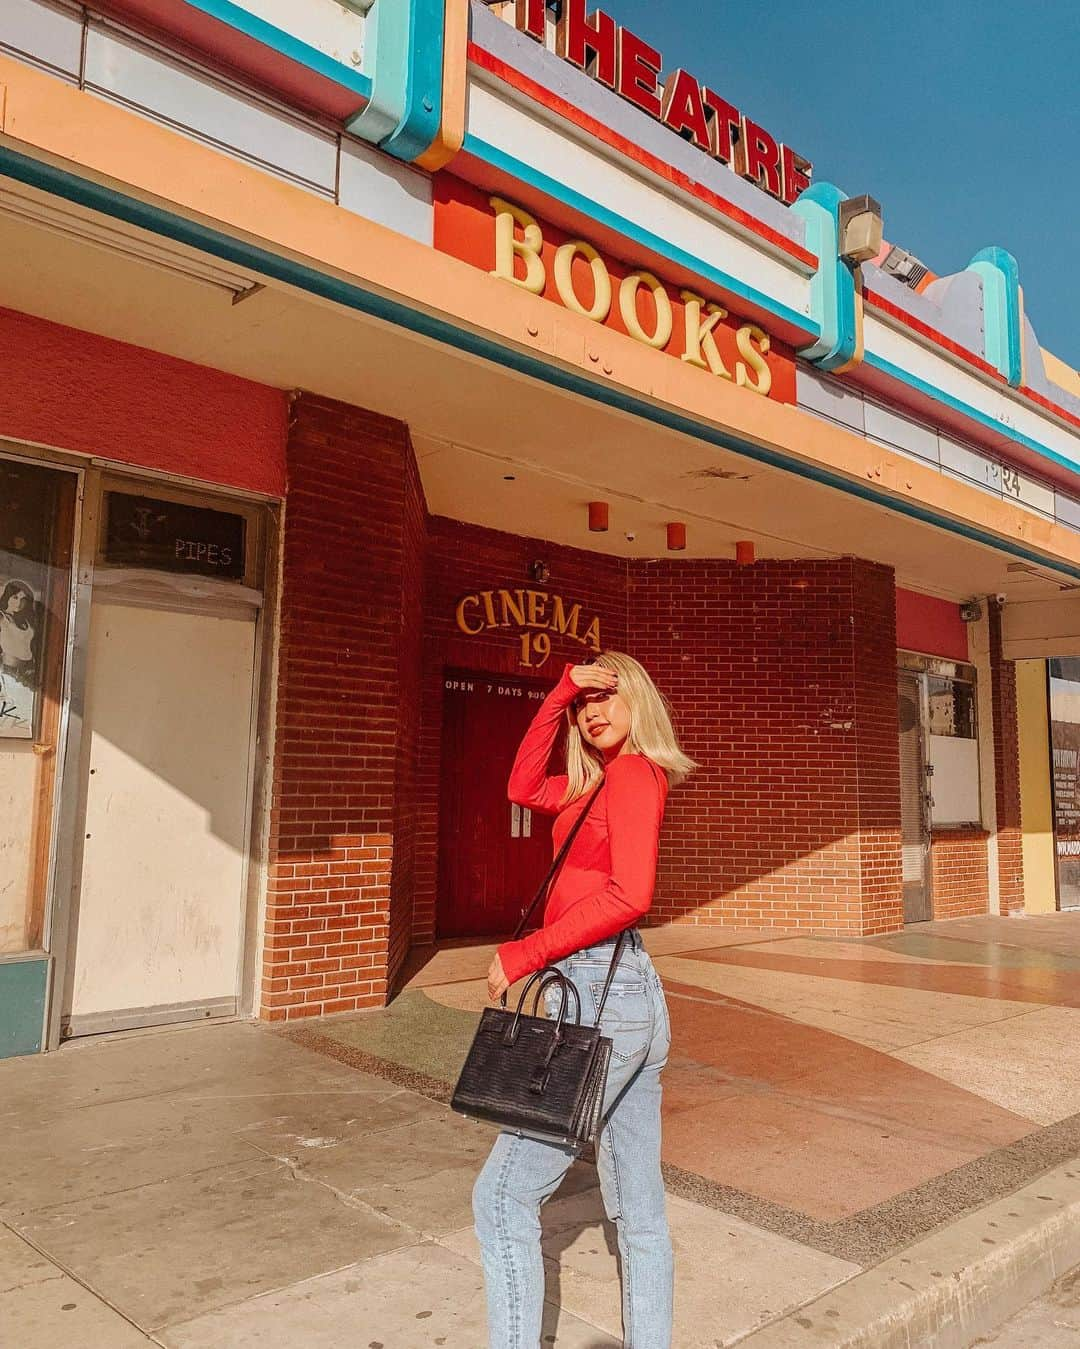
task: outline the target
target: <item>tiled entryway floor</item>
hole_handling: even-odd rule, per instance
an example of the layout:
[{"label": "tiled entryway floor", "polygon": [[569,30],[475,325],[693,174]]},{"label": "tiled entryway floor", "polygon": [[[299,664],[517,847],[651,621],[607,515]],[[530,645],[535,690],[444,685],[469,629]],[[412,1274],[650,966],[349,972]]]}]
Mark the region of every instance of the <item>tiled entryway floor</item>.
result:
[{"label": "tiled entryway floor", "polygon": [[[1080,913],[1041,917],[967,919],[917,925],[895,935],[864,939],[683,927],[648,928],[644,940],[664,981],[673,1025],[673,1049],[665,1074],[664,1149],[669,1189],[832,1255],[866,1265],[961,1212],[1080,1152]],[[493,948],[458,946],[414,951],[408,984],[389,1009],[328,1020],[296,1032],[304,1043],[445,1098],[486,997],[483,979]]]},{"label": "tiled entryway floor", "polygon": [[[453,1115],[443,1104],[482,1005],[490,947],[415,952],[409,984],[389,1008],[287,1028],[234,1024],[88,1040],[43,1057],[0,1062],[0,1120],[6,1156],[0,1175],[0,1345],[118,1349],[150,1343],[182,1349],[417,1349],[434,1345],[477,1349],[485,1343],[480,1269],[471,1225],[470,1190],[493,1131]],[[669,928],[648,930],[645,940],[665,981],[675,1029],[665,1097],[665,1161],[677,1262],[678,1349],[716,1349],[831,1290],[928,1232],[1080,1153],[1080,914],[1039,919],[963,920],[860,941],[765,933]],[[581,1349],[620,1343],[615,1234],[605,1220],[593,1170],[583,1161],[543,1212],[549,1300],[544,1342]]]}]

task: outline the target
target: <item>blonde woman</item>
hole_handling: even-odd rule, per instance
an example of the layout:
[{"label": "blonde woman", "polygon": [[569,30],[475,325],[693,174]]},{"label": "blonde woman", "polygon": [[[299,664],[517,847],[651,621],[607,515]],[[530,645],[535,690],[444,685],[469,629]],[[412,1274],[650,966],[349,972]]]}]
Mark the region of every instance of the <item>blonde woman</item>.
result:
[{"label": "blonde woman", "polygon": [[[617,1226],[621,1265],[624,1346],[634,1349],[667,1349],[671,1342],[673,1262],[660,1166],[661,1074],[670,1046],[670,1021],[661,984],[635,925],[652,904],[659,836],[669,785],[680,783],[695,766],[678,745],[665,702],[643,667],[627,654],[606,651],[589,663],[566,667],[559,682],[541,705],[518,751],[507,790],[511,802],[556,816],[552,841],[558,850],[602,776],[606,781],[570,849],[547,898],[542,927],[526,937],[500,945],[488,973],[488,992],[494,1000],[513,982],[554,963],[579,990],[583,1021],[593,1021],[618,934],[629,929],[600,1025],[613,1041],[597,1162],[605,1209]],[[539,1210],[560,1184],[575,1157],[573,1149],[505,1131],[500,1134],[474,1188],[473,1205],[485,1276],[491,1349],[539,1349],[545,1288]],[[567,724],[567,773],[549,776],[549,762],[562,722]]]}]

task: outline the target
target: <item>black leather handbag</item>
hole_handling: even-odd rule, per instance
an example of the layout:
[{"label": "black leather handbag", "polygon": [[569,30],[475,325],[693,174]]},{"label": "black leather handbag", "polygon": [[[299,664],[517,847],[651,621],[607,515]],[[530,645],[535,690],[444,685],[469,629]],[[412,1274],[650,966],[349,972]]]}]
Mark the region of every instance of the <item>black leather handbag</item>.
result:
[{"label": "black leather handbag", "polygon": [[[501,1006],[485,1008],[450,1102],[453,1111],[548,1141],[580,1147],[596,1139],[599,1132],[612,1041],[597,1029],[627,934],[620,932],[598,1008],[597,1025],[582,1025],[578,988],[559,970],[550,966],[534,973],[527,981],[513,1013],[506,1008],[506,991],[501,996]],[[571,830],[514,934],[514,940],[522,934],[532,913],[553,882],[576,835],[603,786],[602,778]],[[557,1015],[553,1019],[537,1016],[539,998],[550,987],[559,987],[561,994]],[[524,1011],[527,995],[536,986],[530,1013]],[[568,1019],[572,1000],[573,1020]]]}]

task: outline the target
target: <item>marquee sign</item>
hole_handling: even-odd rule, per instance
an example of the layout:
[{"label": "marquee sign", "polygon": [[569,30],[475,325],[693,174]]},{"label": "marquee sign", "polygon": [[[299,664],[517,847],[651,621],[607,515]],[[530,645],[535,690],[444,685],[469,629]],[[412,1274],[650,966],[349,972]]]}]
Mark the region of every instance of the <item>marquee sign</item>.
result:
[{"label": "marquee sign", "polygon": [[[664,62],[660,52],[600,9],[588,14],[588,0],[562,0],[555,28],[555,49],[558,55],[739,174],[788,205],[810,185],[813,165],[687,71],[675,68],[661,81]],[[545,44],[547,0],[515,0],[516,28],[537,41]]]},{"label": "marquee sign", "polygon": [[570,235],[501,197],[488,195],[449,174],[440,174],[435,183],[435,247],[606,327],[610,327],[701,370],[773,401],[796,403],[794,351],[775,340],[756,323],[740,317],[708,295],[663,280],[651,272],[603,254],[587,240]]}]

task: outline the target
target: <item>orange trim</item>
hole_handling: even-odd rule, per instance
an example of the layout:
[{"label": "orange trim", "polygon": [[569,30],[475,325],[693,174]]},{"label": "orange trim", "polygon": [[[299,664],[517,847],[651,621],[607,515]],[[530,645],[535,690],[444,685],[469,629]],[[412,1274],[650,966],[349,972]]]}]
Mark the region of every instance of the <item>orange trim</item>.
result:
[{"label": "orange trim", "polygon": [[667,163],[657,158],[518,71],[471,41],[468,47],[469,60],[515,89],[558,114],[618,152],[640,164],[680,189],[687,192],[750,232],[758,236],[812,271],[819,265],[815,255]]},{"label": "orange trim", "polygon": [[467,56],[469,21],[469,0],[445,0],[442,113],[439,133],[432,145],[415,161],[418,166],[430,172],[434,172],[444,167],[460,150],[464,140],[467,87]]}]

